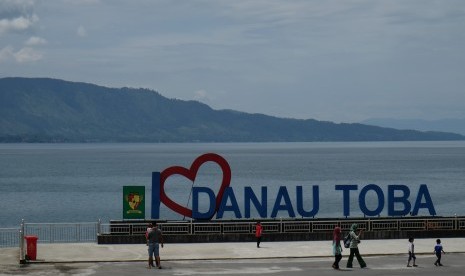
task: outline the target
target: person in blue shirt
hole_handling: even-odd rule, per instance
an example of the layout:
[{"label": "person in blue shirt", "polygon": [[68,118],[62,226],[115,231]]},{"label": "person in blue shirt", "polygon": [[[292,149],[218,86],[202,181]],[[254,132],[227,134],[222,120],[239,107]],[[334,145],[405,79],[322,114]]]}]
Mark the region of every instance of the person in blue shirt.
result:
[{"label": "person in blue shirt", "polygon": [[441,240],[439,239],[437,239],[436,242],[436,246],[434,248],[434,252],[436,255],[437,259],[435,263],[433,263],[437,266],[444,266],[441,263],[441,255],[445,253],[441,244]]}]

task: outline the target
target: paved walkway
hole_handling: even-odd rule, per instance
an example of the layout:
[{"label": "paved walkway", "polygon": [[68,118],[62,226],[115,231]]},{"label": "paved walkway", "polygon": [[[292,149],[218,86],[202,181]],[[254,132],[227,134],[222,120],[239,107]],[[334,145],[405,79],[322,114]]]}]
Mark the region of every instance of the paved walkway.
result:
[{"label": "paved walkway", "polygon": [[[257,248],[255,243],[191,243],[165,244],[164,248],[160,248],[160,254],[163,261],[184,260],[208,260],[231,259],[278,258],[323,257],[332,256],[331,241],[274,242],[266,242],[261,243],[261,248]],[[56,263],[89,262],[116,262],[145,261],[147,257],[147,248],[145,244],[101,245],[89,243],[57,244],[45,244],[39,243],[37,249],[37,262]],[[374,255],[401,254],[407,254],[408,246],[408,240],[362,240],[359,249],[363,256]],[[444,238],[442,242],[445,252],[456,253],[465,253],[465,238]],[[19,264],[19,250],[15,248],[2,248],[0,252],[0,265]],[[436,239],[416,239],[415,244],[415,254],[432,254]],[[348,255],[349,249],[343,251],[343,255]]]}]

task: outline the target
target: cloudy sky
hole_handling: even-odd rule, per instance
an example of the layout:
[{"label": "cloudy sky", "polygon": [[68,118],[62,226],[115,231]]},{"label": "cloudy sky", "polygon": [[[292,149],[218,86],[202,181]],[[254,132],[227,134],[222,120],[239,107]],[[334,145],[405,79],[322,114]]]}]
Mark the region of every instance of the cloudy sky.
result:
[{"label": "cloudy sky", "polygon": [[216,109],[232,109],[252,113],[262,113],[279,117],[306,118],[339,122],[356,122],[371,118],[416,118],[420,119],[465,118],[465,0],[291,0],[287,1],[261,0],[250,1],[228,0],[0,0],[0,77],[47,77],[86,82],[113,87],[141,87],[155,90],[169,98],[201,101]]}]

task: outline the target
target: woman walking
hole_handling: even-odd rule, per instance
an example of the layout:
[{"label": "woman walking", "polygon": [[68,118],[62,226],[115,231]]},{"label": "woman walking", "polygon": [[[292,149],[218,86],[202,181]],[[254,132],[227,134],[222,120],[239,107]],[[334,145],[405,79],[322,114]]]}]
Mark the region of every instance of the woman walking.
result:
[{"label": "woman walking", "polygon": [[257,222],[256,225],[255,233],[257,245],[257,249],[258,248],[260,247],[260,243],[262,238],[262,226],[260,222]]},{"label": "woman walking", "polygon": [[333,245],[332,243],[333,249],[333,255],[335,256],[335,260],[332,266],[335,269],[339,269],[339,263],[342,258],[341,236],[341,228],[336,226],[333,232]]},{"label": "woman walking", "polygon": [[357,259],[361,268],[365,268],[366,264],[361,256],[359,252],[358,245],[360,242],[360,237],[362,233],[362,230],[360,229],[357,236],[356,232],[358,229],[358,225],[356,224],[352,224],[349,235],[350,235],[351,239],[350,246],[350,254],[347,263],[347,268],[352,268],[353,266],[352,265],[354,256],[354,254]]}]

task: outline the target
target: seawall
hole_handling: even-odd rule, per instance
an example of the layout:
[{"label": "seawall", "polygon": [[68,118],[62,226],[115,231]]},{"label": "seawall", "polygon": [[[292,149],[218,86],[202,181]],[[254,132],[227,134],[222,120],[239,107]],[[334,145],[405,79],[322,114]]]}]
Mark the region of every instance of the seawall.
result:
[{"label": "seawall", "polygon": [[[381,218],[331,219],[311,219],[261,220],[264,230],[262,241],[312,241],[331,240],[334,227],[339,226],[345,234],[353,223],[357,223],[363,231],[363,240],[390,239],[407,239],[412,236],[417,239],[424,238],[456,238],[465,237],[465,217],[426,217],[390,218]],[[255,220],[241,220],[196,222],[148,221],[111,221],[109,231],[98,235],[98,244],[141,244],[146,242],[144,234],[148,223],[158,222],[164,234],[165,242],[176,243],[236,242],[249,242],[255,240],[254,230]]]}]

